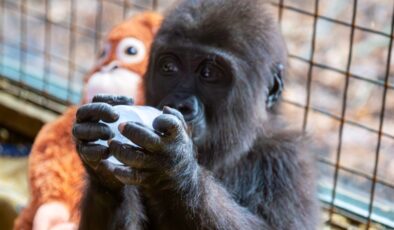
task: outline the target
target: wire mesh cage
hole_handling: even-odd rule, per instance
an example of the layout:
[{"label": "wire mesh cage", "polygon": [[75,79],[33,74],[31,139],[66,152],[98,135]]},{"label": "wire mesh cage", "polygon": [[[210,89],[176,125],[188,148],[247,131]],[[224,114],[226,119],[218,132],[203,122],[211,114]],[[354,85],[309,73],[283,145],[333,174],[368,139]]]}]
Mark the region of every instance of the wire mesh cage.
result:
[{"label": "wire mesh cage", "polygon": [[[394,71],[392,58],[394,21],[394,0],[274,0],[271,5],[288,43],[290,69],[284,99],[283,114],[297,128],[309,131],[311,135],[310,151],[318,157],[319,178],[319,197],[327,211],[324,216],[327,225],[344,228],[336,213],[349,217],[358,222],[357,226],[367,229],[372,228],[394,228]],[[130,0],[0,0],[0,90],[39,106],[59,112],[67,105],[79,102],[83,77],[92,65],[100,49],[103,36],[112,26],[136,12],[144,10],[164,10],[174,1]]]},{"label": "wire mesh cage", "polygon": [[42,1],[1,1],[2,31],[0,39],[2,58],[1,72],[9,84],[2,89],[37,104],[60,112],[63,108],[58,105],[65,105],[78,102],[80,95],[83,76],[92,65],[100,47],[102,38],[111,26],[137,11],[146,10],[152,10],[157,8],[157,1],[74,1],[52,1],[48,0]]},{"label": "wire mesh cage", "polygon": [[341,209],[359,217],[367,230],[371,225],[371,221],[376,221],[392,228],[394,217],[392,200],[394,194],[392,169],[393,143],[393,73],[392,69],[393,9],[393,1],[316,1],[281,1],[274,3],[279,9],[278,15],[282,22],[282,29],[289,39],[290,61],[292,65],[294,77],[298,79],[301,89],[297,90],[297,84],[288,91],[286,102],[297,109],[288,109],[287,114],[291,111],[298,114],[298,119],[303,129],[315,130],[313,149],[319,159],[319,167],[321,174],[319,186],[320,199],[325,202],[329,211],[327,221],[334,224],[333,213]]}]

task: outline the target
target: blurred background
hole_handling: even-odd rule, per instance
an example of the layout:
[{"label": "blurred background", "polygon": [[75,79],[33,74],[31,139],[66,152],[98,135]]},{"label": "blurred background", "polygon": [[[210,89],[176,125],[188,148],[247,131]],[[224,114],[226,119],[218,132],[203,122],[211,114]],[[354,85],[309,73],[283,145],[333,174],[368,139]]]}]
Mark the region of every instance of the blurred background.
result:
[{"label": "blurred background", "polygon": [[[284,116],[294,128],[306,131],[311,135],[309,149],[318,159],[319,183],[319,197],[325,211],[322,216],[330,229],[394,229],[394,63],[392,55],[394,0],[273,0],[270,5],[280,24],[288,45],[290,68],[287,75],[282,112]],[[92,66],[102,48],[102,40],[107,32],[116,24],[137,12],[145,10],[165,11],[174,1],[127,0],[0,0],[0,206],[9,208],[0,211],[0,229],[2,229],[2,220],[15,215],[28,202],[26,160],[35,136],[43,124],[56,118],[68,105],[79,103],[83,77]]]}]

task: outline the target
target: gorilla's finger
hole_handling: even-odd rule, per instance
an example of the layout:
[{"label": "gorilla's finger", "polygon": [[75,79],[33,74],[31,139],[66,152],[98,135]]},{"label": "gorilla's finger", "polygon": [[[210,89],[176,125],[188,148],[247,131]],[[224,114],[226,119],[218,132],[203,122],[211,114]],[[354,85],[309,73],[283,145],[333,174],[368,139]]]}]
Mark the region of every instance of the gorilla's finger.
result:
[{"label": "gorilla's finger", "polygon": [[157,151],[160,143],[160,137],[155,131],[148,127],[142,124],[134,122],[126,122],[119,125],[119,130],[123,136],[127,137],[130,140],[137,145],[144,149],[145,149],[150,152],[154,152]]},{"label": "gorilla's finger", "polygon": [[73,128],[72,133],[75,138],[81,141],[95,141],[99,139],[106,140],[110,139],[110,138],[114,137],[114,134],[110,128],[110,127],[105,124],[101,123],[85,122],[87,123],[76,123]]},{"label": "gorilla's finger", "polygon": [[174,137],[182,135],[183,132],[185,132],[185,128],[183,122],[176,117],[175,115],[169,114],[163,114],[159,116],[154,120],[152,125],[154,129],[168,136]]},{"label": "gorilla's finger", "polygon": [[94,168],[95,167],[96,167],[101,160],[108,157],[109,153],[109,151],[108,147],[101,145],[97,144],[85,143],[81,143],[81,142],[77,144],[78,151],[81,157],[86,163]]},{"label": "gorilla's finger", "polygon": [[164,106],[163,110],[163,114],[171,114],[177,117],[182,123],[185,129],[187,128],[187,124],[182,113],[178,110],[167,106]]},{"label": "gorilla's finger", "polygon": [[79,123],[87,121],[92,121],[96,122],[100,120],[111,123],[117,121],[119,117],[119,113],[118,115],[113,109],[112,106],[106,103],[89,103],[91,104],[86,104],[81,106],[78,110],[76,114],[76,119],[77,123]]},{"label": "gorilla's finger", "polygon": [[118,180],[125,184],[132,185],[143,185],[146,180],[147,180],[148,176],[148,172],[146,172],[128,167],[126,166],[117,166],[113,171],[113,173]]},{"label": "gorilla's finger", "polygon": [[109,150],[114,157],[124,164],[138,169],[144,169],[153,168],[154,166],[154,159],[150,156],[143,152],[141,148],[126,144],[122,144],[122,143],[116,140],[111,140],[109,144]]},{"label": "gorilla's finger", "polygon": [[103,94],[99,94],[99,95],[94,96],[92,100],[93,103],[100,103],[100,102],[109,104],[113,106],[118,105],[132,105],[134,104],[134,100],[131,98],[124,96],[116,96]]}]

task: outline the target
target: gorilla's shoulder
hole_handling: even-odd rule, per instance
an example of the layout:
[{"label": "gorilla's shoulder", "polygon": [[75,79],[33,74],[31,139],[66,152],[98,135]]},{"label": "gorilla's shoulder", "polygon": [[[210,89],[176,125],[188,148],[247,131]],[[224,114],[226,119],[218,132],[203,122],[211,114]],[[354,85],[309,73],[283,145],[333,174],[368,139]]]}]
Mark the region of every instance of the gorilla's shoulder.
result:
[{"label": "gorilla's shoulder", "polygon": [[298,157],[304,153],[305,144],[308,143],[308,137],[303,132],[296,130],[283,129],[281,130],[277,130],[271,131],[259,136],[255,141],[251,150],[250,154],[255,156],[253,157],[264,157],[262,158],[270,157],[277,158],[288,157],[292,158],[294,157]]}]

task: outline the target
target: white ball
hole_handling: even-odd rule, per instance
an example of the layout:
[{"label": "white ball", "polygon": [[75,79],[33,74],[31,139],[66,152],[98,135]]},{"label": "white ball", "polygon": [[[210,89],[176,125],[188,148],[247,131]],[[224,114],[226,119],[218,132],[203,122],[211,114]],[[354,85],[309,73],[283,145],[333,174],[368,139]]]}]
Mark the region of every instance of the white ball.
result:
[{"label": "white ball", "polygon": [[[137,122],[144,124],[152,129],[153,120],[157,117],[162,114],[162,112],[152,107],[146,106],[135,106],[119,105],[117,106],[113,106],[113,109],[119,114],[119,118],[116,122],[112,123],[108,123],[101,121],[101,122],[108,125],[114,133],[115,135],[112,139],[128,144],[136,146],[135,144],[121,134],[118,127],[122,123],[130,121]],[[111,156],[107,159],[112,163],[120,165],[124,165],[118,161],[115,157]],[[108,142],[103,140],[99,140],[94,143],[103,145],[108,146]]]}]

